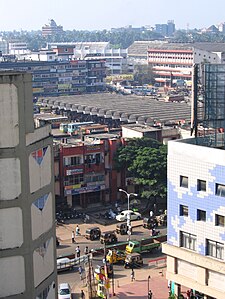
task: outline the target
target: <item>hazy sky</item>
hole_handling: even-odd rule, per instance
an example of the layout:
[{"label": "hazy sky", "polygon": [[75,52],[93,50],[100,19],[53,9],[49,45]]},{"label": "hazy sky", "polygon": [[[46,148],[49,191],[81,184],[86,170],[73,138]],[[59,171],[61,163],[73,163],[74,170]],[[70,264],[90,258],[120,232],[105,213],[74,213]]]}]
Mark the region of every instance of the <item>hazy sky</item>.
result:
[{"label": "hazy sky", "polygon": [[87,0],[16,0],[0,0],[0,31],[22,30],[40,30],[43,25],[49,22],[49,19],[54,19],[58,25],[62,25],[65,30],[84,30],[107,29],[131,25],[134,27],[139,27],[143,25],[154,25],[158,23],[167,23],[167,20],[174,20],[177,29],[200,28],[208,27],[213,24],[217,24],[225,21],[225,0],[216,0],[212,1],[206,0],[189,0],[187,1],[179,0]]}]

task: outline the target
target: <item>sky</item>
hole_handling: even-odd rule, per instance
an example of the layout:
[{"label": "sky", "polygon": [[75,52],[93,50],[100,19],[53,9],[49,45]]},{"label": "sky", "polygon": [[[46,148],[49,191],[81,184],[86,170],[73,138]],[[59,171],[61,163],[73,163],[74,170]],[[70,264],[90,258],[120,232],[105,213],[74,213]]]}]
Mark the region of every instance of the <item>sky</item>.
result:
[{"label": "sky", "polygon": [[147,25],[164,24],[169,20],[174,20],[177,29],[184,29],[203,28],[218,24],[225,21],[225,0],[193,0],[184,1],[180,0],[98,0],[67,0],[63,1],[59,0],[0,0],[0,31],[25,30],[29,31],[34,30],[40,30],[44,24],[48,24],[50,19],[54,19],[58,25],[62,25],[64,30],[99,30],[123,27],[130,25],[133,27],[139,27]]}]

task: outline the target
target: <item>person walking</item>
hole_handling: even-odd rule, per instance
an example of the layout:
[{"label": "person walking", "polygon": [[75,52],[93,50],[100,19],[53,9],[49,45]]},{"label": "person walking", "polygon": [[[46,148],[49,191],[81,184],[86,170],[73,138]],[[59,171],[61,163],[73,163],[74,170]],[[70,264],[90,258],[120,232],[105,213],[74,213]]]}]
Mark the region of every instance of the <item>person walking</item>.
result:
[{"label": "person walking", "polygon": [[132,267],[131,274],[131,281],[132,283],[135,279],[134,271]]},{"label": "person walking", "polygon": [[76,248],[76,255],[78,259],[80,256],[80,249],[78,245]]},{"label": "person walking", "polygon": [[76,230],[76,236],[79,236],[80,234],[80,229],[77,223]]},{"label": "person walking", "polygon": [[83,299],[85,298],[85,295],[83,290],[81,290],[81,293],[80,298]]},{"label": "person walking", "polygon": [[81,264],[78,269],[78,271],[80,276],[80,280],[82,280],[82,274],[83,270]]},{"label": "person walking", "polygon": [[88,246],[86,246],[84,250],[84,254],[87,255],[89,252]]},{"label": "person walking", "polygon": [[74,231],[72,231],[71,240],[72,238],[72,243],[75,243],[75,235]]}]

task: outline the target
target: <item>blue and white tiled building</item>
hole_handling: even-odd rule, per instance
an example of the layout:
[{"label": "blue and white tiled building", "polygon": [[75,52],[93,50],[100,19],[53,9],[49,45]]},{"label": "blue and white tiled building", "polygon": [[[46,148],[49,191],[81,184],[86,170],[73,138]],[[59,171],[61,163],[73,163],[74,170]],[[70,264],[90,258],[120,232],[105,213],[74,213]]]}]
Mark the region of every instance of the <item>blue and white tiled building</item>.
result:
[{"label": "blue and white tiled building", "polygon": [[170,141],[168,144],[168,233],[167,244],[163,244],[163,252],[167,254],[167,279],[174,283],[175,294],[179,294],[183,286],[193,289],[204,294],[205,299],[215,298],[220,299],[225,299],[225,257],[224,253],[225,241],[225,150],[220,148],[210,147],[210,137],[198,137],[182,140]]}]

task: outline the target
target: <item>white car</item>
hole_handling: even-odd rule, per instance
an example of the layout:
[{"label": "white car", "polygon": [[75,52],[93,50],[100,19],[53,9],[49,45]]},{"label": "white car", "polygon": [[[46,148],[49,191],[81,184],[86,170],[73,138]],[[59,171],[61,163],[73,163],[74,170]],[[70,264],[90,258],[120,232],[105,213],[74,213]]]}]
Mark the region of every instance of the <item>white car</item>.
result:
[{"label": "white car", "polygon": [[58,299],[69,299],[73,298],[71,296],[71,289],[69,284],[67,283],[61,283],[60,285],[59,283],[58,290]]},{"label": "white car", "polygon": [[126,221],[127,219],[128,214],[130,214],[130,220],[137,220],[141,219],[141,214],[137,212],[135,212],[131,210],[126,210],[124,211],[123,211],[119,214],[116,216],[116,220],[119,221]]}]

